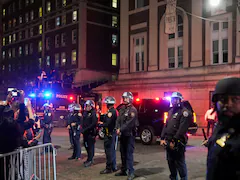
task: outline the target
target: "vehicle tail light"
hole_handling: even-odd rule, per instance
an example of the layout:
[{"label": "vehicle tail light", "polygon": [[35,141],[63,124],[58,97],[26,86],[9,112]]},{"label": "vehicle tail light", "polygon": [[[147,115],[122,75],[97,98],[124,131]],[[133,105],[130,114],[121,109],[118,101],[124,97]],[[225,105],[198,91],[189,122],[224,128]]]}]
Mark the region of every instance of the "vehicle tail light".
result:
[{"label": "vehicle tail light", "polygon": [[156,97],[155,100],[158,101],[161,99],[158,97]]},{"label": "vehicle tail light", "polygon": [[168,117],[168,112],[164,112],[164,123],[165,125]]},{"label": "vehicle tail light", "polygon": [[193,116],[193,122],[196,123],[197,122],[196,117],[196,113],[194,111]]},{"label": "vehicle tail light", "polygon": [[139,102],[140,100],[140,98],[136,98],[136,102]]}]

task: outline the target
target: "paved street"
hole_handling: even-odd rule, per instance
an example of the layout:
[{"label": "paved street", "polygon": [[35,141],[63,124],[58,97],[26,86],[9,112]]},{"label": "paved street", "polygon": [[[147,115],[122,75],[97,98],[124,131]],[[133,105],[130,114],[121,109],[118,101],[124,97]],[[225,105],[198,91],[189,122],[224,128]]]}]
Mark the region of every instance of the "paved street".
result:
[{"label": "paved street", "polygon": [[[114,174],[106,175],[100,175],[99,172],[105,168],[105,156],[103,146],[103,141],[97,140],[96,146],[95,161],[95,165],[89,168],[84,168],[82,164],[86,159],[86,152],[84,146],[82,149],[84,160],[76,162],[67,160],[67,158],[71,156],[72,151],[68,150],[69,146],[68,132],[65,129],[55,128],[53,134],[53,141],[54,145],[58,148],[57,155],[57,179],[60,180],[100,180],[109,179],[107,180],[116,179],[126,179],[121,177],[115,177]],[[136,180],[144,179],[155,180],[168,180],[169,172],[166,160],[165,159],[165,153],[163,148],[158,144],[147,146],[142,145],[141,143],[137,141],[134,155],[135,161],[135,168],[137,177]],[[189,176],[189,180],[204,180],[206,163],[206,159],[207,149],[200,146],[203,137],[190,137],[189,144],[186,155]],[[117,155],[117,160],[120,167],[120,158],[120,153],[118,150]]]}]

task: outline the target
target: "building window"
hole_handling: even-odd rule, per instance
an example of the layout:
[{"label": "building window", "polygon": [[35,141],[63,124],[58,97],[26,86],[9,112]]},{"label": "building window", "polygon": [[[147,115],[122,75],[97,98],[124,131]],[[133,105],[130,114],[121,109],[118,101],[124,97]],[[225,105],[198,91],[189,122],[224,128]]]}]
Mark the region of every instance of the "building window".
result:
[{"label": "building window", "polygon": [[55,67],[59,67],[59,57],[60,59],[59,55],[60,54],[55,54]]},{"label": "building window", "polygon": [[144,7],[144,0],[135,0],[135,9],[139,8]]},{"label": "building window", "polygon": [[66,6],[66,0],[62,0],[62,5],[65,6]]},{"label": "building window", "polygon": [[10,19],[8,23],[8,28],[11,28],[12,24],[12,21]]},{"label": "building window", "polygon": [[112,25],[113,27],[117,27],[118,25],[118,21],[117,23],[118,19],[117,16],[112,16]]},{"label": "building window", "polygon": [[31,4],[35,3],[34,2],[34,0],[31,0]]},{"label": "building window", "polygon": [[29,51],[28,48],[28,44],[26,44],[25,47],[25,55],[28,55]]},{"label": "building window", "polygon": [[19,46],[19,53],[18,51],[20,57],[22,54],[22,48],[23,47]]},{"label": "building window", "polygon": [[41,52],[42,50],[42,41],[39,41],[38,46],[38,51]]},{"label": "building window", "polygon": [[46,40],[46,50],[50,50],[50,37],[47,37]]},{"label": "building window", "polygon": [[75,65],[76,64],[77,56],[76,50],[73,50],[72,53],[72,57],[71,61],[72,65]]},{"label": "building window", "polygon": [[61,66],[65,66],[66,64],[66,54],[67,53],[63,52],[61,54]]},{"label": "building window", "polygon": [[43,13],[42,15],[42,7],[39,7],[39,17],[42,17]]},{"label": "building window", "polygon": [[144,71],[145,69],[145,55],[144,50],[145,46],[144,37],[139,37],[134,39],[134,48],[135,56],[134,54],[135,58],[134,57],[135,61],[135,69],[137,72],[140,71]]},{"label": "building window", "polygon": [[25,0],[26,7],[29,3],[29,0]]},{"label": "building window", "polygon": [[112,66],[116,66],[117,64],[117,54],[113,53],[112,56]]},{"label": "building window", "polygon": [[10,34],[9,37],[9,45],[12,41],[12,39]]},{"label": "building window", "polygon": [[117,35],[116,34],[112,34],[112,44],[113,46],[117,46]]},{"label": "building window", "polygon": [[2,53],[2,57],[4,60],[6,56],[6,52],[4,50]]},{"label": "building window", "polygon": [[74,12],[73,10],[72,19],[74,22],[77,21],[77,11],[75,10]]},{"label": "building window", "polygon": [[50,25],[49,21],[46,21],[46,30],[50,30]]},{"label": "building window", "polygon": [[61,45],[64,46],[66,45],[66,33],[62,33],[61,36]]},{"label": "building window", "polygon": [[6,38],[3,38],[3,46],[7,45],[6,44]]},{"label": "building window", "polygon": [[38,59],[39,69],[43,68],[42,67],[42,58],[40,58]]},{"label": "building window", "polygon": [[12,57],[12,53],[10,48],[8,51],[8,58],[11,58]]},{"label": "building window", "polygon": [[58,48],[60,44],[60,35],[56,35],[55,38],[55,47]]},{"label": "building window", "polygon": [[4,22],[3,24],[3,32],[7,31],[6,30],[6,26]]},{"label": "building window", "polygon": [[26,29],[25,32],[25,38],[28,38],[29,33],[29,29]]},{"label": "building window", "polygon": [[212,41],[211,45],[212,51],[212,57],[211,55],[212,60],[212,64],[217,64],[228,63],[228,22],[215,22],[213,23],[212,24],[211,41]]},{"label": "building window", "polygon": [[39,27],[39,34],[42,34],[42,24],[40,24]]},{"label": "building window", "polygon": [[7,15],[6,14],[6,9],[3,9],[3,16]]},{"label": "building window", "polygon": [[177,15],[177,26],[178,30],[177,28],[178,31],[174,34],[169,34],[169,39],[174,39],[176,36],[176,38],[183,37],[183,19],[181,15]]},{"label": "building window", "polygon": [[15,48],[13,48],[12,51],[12,56],[14,59],[16,55],[15,54]]},{"label": "building window", "polygon": [[20,31],[19,34],[19,40],[23,39],[22,38],[22,31]]},{"label": "building window", "polygon": [[33,27],[31,27],[30,30],[30,37],[33,37],[34,35],[33,31]]},{"label": "building window", "polygon": [[26,13],[25,16],[25,22],[27,23],[29,21],[28,17],[29,19],[28,13]]},{"label": "building window", "polygon": [[72,44],[76,44],[77,38],[77,30],[75,29],[73,30],[72,31]]},{"label": "building window", "polygon": [[16,25],[16,18],[14,18],[13,21],[13,27],[17,26]]},{"label": "building window", "polygon": [[13,42],[17,41],[16,40],[16,34],[14,32],[13,37]]},{"label": "building window", "polygon": [[34,11],[32,10],[30,14],[31,18],[32,21],[34,18]]},{"label": "building window", "polygon": [[60,17],[57,17],[56,20],[56,26],[60,26]]},{"label": "building window", "polygon": [[168,56],[169,68],[175,68],[175,48],[168,48]]},{"label": "building window", "polygon": [[51,10],[51,2],[47,2],[47,12],[50,12]]},{"label": "building window", "polygon": [[50,56],[47,56],[46,61],[46,65],[49,66],[50,66]]},{"label": "building window", "polygon": [[19,24],[22,24],[22,16],[19,16]]},{"label": "building window", "polygon": [[117,8],[118,4],[117,0],[112,0],[112,6],[113,8]]},{"label": "building window", "polygon": [[33,45],[34,44],[30,43],[30,54],[34,53],[33,52]]},{"label": "building window", "polygon": [[66,15],[63,15],[62,18],[62,25],[66,25]]}]

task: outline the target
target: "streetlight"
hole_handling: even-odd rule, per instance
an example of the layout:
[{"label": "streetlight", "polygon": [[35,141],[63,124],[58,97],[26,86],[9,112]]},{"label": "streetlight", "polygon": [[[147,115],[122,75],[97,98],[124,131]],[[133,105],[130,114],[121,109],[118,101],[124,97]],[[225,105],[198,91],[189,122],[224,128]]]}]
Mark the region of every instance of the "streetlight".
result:
[{"label": "streetlight", "polygon": [[219,5],[221,0],[209,0],[210,5],[213,7],[215,7]]}]

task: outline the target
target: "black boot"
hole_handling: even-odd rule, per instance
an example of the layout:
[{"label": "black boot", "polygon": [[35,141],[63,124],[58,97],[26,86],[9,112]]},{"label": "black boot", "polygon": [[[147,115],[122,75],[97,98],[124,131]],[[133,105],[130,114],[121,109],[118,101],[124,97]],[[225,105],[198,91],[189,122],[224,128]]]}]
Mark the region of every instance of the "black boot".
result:
[{"label": "black boot", "polygon": [[115,174],[115,176],[127,176],[127,173],[124,171],[125,172],[121,171],[120,172]]},{"label": "black boot", "polygon": [[104,169],[106,170],[100,171],[100,174],[108,174],[112,173],[112,170],[108,169]]}]

